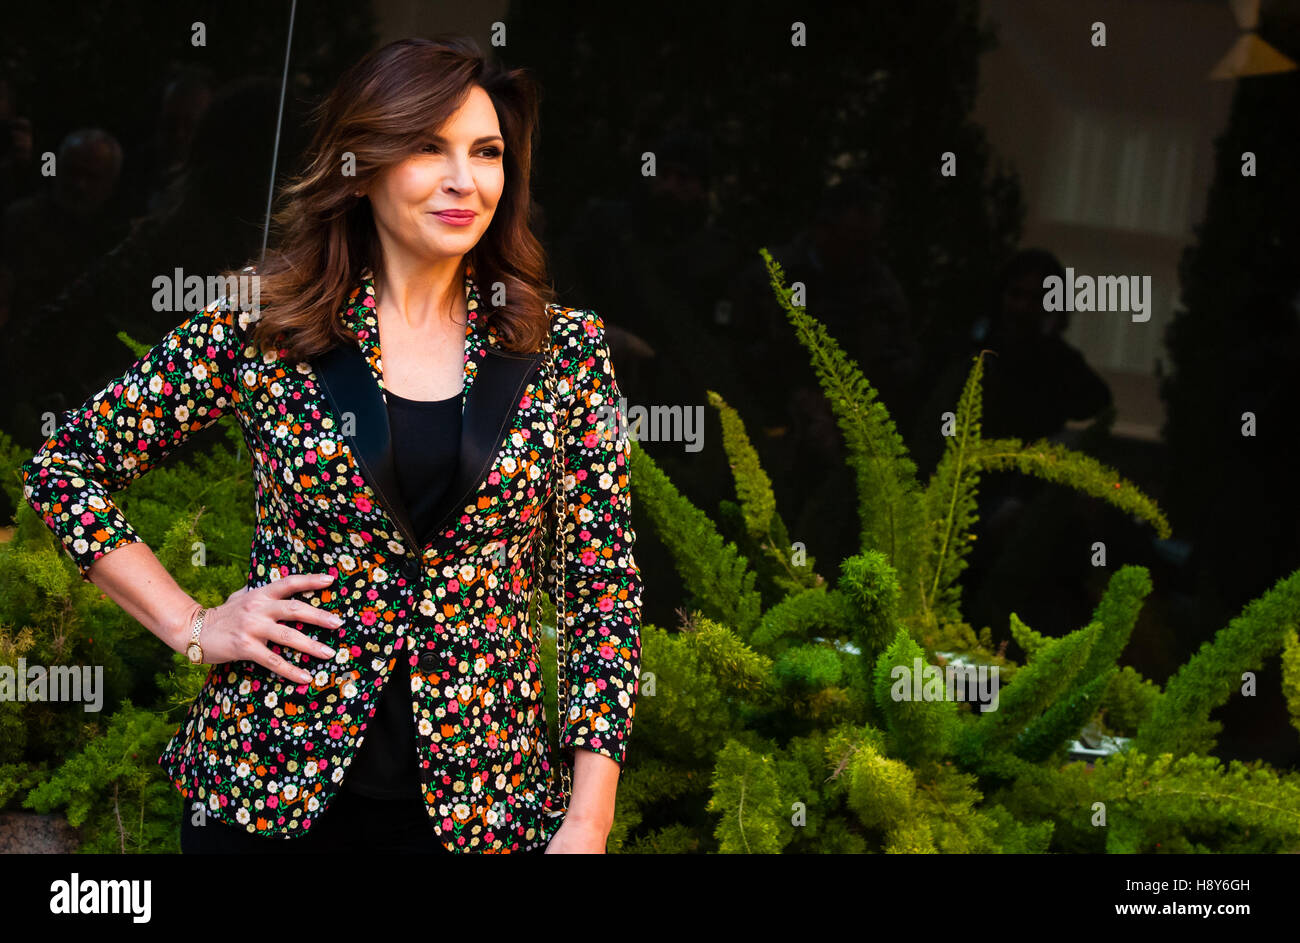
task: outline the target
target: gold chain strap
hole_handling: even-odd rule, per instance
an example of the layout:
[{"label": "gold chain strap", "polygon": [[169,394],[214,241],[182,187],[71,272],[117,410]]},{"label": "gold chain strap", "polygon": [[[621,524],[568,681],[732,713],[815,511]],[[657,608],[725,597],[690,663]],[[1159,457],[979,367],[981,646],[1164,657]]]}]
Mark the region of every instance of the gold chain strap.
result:
[{"label": "gold chain strap", "polygon": [[[567,510],[565,443],[568,431],[566,414],[566,424],[557,424],[558,479],[551,502],[551,512],[556,519],[555,536],[550,556],[551,589],[556,616],[557,714],[557,741],[562,740],[567,721],[569,694],[565,670],[567,658],[567,608],[565,598],[565,583],[567,547],[567,536],[573,529]],[[566,813],[572,792],[572,769],[560,750],[559,767],[563,803]],[[553,415],[559,416],[559,404],[555,397],[556,380],[552,369],[551,376],[552,403],[556,406]]]}]

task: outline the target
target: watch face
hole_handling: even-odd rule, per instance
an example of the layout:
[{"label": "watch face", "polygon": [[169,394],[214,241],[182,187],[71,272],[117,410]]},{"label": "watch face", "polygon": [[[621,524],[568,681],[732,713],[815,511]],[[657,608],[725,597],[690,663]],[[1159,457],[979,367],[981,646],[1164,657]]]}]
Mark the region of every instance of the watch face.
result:
[{"label": "watch face", "polygon": [[186,652],[187,656],[192,663],[197,664],[201,663],[202,655],[201,647],[196,643],[191,643],[188,647]]}]

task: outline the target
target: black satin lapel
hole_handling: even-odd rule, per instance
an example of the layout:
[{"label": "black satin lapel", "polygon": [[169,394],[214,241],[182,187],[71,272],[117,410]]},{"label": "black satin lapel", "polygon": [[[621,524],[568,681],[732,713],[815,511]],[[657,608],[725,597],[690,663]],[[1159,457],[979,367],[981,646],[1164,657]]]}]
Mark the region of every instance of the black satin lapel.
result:
[{"label": "black satin lapel", "polygon": [[360,348],[354,344],[345,344],[334,348],[313,360],[312,366],[340,423],[349,411],[354,417],[354,434],[345,436],[361,467],[361,472],[390,516],[395,522],[412,553],[418,554],[424,544],[417,538],[408,509],[403,501],[396,473],[387,409],[380,390]]},{"label": "black satin lapel", "polygon": [[451,518],[462,512],[465,505],[487,476],[499,453],[508,422],[516,412],[523,390],[543,361],[544,354],[521,355],[504,353],[492,347],[485,347],[486,355],[479,361],[476,374],[468,390],[462,420],[459,460],[455,478],[447,489],[437,515],[439,523],[426,537],[424,547],[447,527]]}]

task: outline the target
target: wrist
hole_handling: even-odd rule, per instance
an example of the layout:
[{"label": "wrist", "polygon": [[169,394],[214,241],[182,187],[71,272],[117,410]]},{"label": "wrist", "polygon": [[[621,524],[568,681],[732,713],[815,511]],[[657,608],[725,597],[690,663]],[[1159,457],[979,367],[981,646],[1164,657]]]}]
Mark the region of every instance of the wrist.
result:
[{"label": "wrist", "polygon": [[613,815],[601,810],[590,809],[579,805],[574,805],[571,801],[569,809],[565,815],[565,821],[571,821],[574,825],[606,836],[613,825]]},{"label": "wrist", "polygon": [[172,623],[166,627],[169,644],[173,651],[183,655],[190,644],[194,622],[202,606],[198,603],[191,600],[188,604],[172,615]]}]

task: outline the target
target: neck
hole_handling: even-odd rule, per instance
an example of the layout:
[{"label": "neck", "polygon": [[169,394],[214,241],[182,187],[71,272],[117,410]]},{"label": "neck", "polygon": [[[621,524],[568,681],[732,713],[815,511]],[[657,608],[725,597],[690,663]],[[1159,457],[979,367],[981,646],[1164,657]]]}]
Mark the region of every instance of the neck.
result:
[{"label": "neck", "polygon": [[401,260],[386,263],[383,270],[375,274],[374,282],[376,305],[389,317],[400,318],[410,330],[416,331],[466,323],[467,311],[464,289],[463,256],[433,262]]}]

